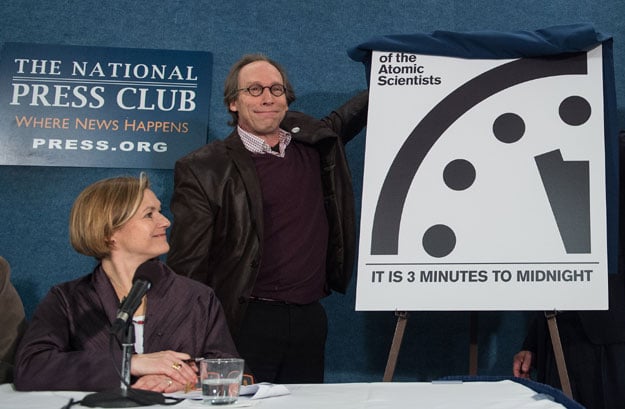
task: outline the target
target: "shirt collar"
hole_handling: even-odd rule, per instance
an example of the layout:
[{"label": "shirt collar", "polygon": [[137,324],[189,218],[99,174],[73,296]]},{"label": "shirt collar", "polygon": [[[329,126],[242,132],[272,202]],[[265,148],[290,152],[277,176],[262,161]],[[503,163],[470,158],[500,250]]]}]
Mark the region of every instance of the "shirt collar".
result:
[{"label": "shirt collar", "polygon": [[239,126],[237,126],[237,131],[244,145],[248,151],[258,154],[269,154],[280,157],[284,157],[286,148],[289,144],[291,140],[291,134],[283,129],[279,129],[279,151],[275,151],[261,138],[251,133],[244,130]]}]

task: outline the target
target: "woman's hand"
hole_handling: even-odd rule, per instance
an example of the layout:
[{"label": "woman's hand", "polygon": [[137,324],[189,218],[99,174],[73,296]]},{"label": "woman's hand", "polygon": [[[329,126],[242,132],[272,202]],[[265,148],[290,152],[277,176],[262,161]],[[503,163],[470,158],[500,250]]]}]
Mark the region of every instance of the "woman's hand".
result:
[{"label": "woman's hand", "polygon": [[[195,386],[197,382],[197,370],[188,365],[184,361],[192,358],[187,354],[168,350],[154,353],[144,354],[134,354],[131,359],[131,375],[142,378],[148,375],[161,375],[158,379],[162,383],[169,383],[166,378],[172,381],[172,385],[169,385],[168,389],[177,384],[176,390],[185,389],[186,385],[191,385]],[[157,380],[151,377],[145,380],[145,385],[152,385],[158,389]],[[144,389],[157,390],[152,388],[138,387]],[[135,384],[144,385],[144,383],[139,384],[140,380]]]},{"label": "woman's hand", "polygon": [[178,391],[185,389],[186,386],[174,381],[170,378],[164,375],[144,375],[137,380],[132,386],[133,388],[153,391],[163,393],[170,393]]}]

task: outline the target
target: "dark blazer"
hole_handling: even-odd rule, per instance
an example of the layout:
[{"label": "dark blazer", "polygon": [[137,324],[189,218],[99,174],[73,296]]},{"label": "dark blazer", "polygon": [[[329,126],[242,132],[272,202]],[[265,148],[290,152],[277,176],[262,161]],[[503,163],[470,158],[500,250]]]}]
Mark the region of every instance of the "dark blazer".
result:
[{"label": "dark blazer", "polygon": [[[73,390],[98,391],[116,388],[120,385],[120,379],[114,365],[121,366],[121,348],[115,342],[111,357],[109,329],[116,318],[119,301],[111,283],[99,265],[91,274],[53,287],[37,308],[19,347],[16,359],[14,384],[17,390]],[[185,277],[177,275],[159,261],[157,267],[150,271],[152,286],[147,294],[147,313],[144,326],[144,353],[170,350],[187,353],[194,357],[234,357],[238,356],[219,303],[212,290]]]},{"label": "dark blazer", "polygon": [[[166,261],[175,272],[191,277],[212,287],[221,301],[232,333],[237,333],[250,295],[254,286],[263,253],[263,216],[261,187],[252,158],[235,130],[224,141],[218,140],[204,146],[177,161],[174,174],[174,191],[171,204],[173,219],[170,241],[171,249]],[[290,110],[280,127],[291,132],[294,140],[317,147],[320,155],[324,199],[330,228],[327,258],[327,282],[330,289],[345,292],[351,277],[355,254],[355,215],[351,176],[343,146],[361,131],[366,121],[369,94],[363,92],[321,120]]]}]

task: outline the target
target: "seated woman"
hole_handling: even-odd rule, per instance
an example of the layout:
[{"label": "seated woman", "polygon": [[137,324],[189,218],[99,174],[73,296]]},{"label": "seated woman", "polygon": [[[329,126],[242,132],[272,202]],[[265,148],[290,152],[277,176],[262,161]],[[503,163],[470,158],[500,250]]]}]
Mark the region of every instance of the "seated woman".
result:
[{"label": "seated woman", "polygon": [[102,180],[87,187],[77,198],[71,211],[69,230],[71,243],[75,250],[99,261],[93,272],[85,276],[53,287],[37,308],[17,351],[14,383],[17,390],[69,390],[102,391],[120,387],[121,345],[115,341],[111,352],[109,333],[121,300],[130,292],[135,274],[140,265],[142,274],[147,269],[151,286],[133,318],[136,333],[135,352],[130,361],[132,387],[160,392],[174,392],[196,384],[197,376],[194,366],[185,361],[198,357],[239,357],[229,333],[221,305],[210,288],[186,277],[178,275],[155,258],[168,252],[169,247],[165,233],[171,222],[161,213],[161,204],[150,188],[148,178],[142,173],[140,178],[121,177]]}]

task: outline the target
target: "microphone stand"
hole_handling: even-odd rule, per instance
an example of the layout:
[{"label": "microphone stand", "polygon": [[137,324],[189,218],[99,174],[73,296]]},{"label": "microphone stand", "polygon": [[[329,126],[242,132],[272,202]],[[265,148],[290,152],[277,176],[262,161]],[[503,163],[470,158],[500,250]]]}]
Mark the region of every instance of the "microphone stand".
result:
[{"label": "microphone stand", "polygon": [[124,338],[122,342],[122,352],[121,375],[122,378],[120,386],[121,391],[123,396],[127,396],[128,390],[130,383],[131,378],[130,375],[130,369],[131,357],[135,340],[134,326],[131,322],[126,329]]},{"label": "microphone stand", "polygon": [[[120,388],[111,391],[99,392],[87,395],[81,400],[81,405],[89,407],[119,408],[145,406],[161,404],[165,404],[165,397],[160,393],[146,390],[134,389],[130,387],[131,373],[130,369],[131,363],[131,358],[135,341],[134,326],[131,319],[127,321],[122,342],[121,382]],[[112,332],[110,336],[115,338],[116,334]]]}]

